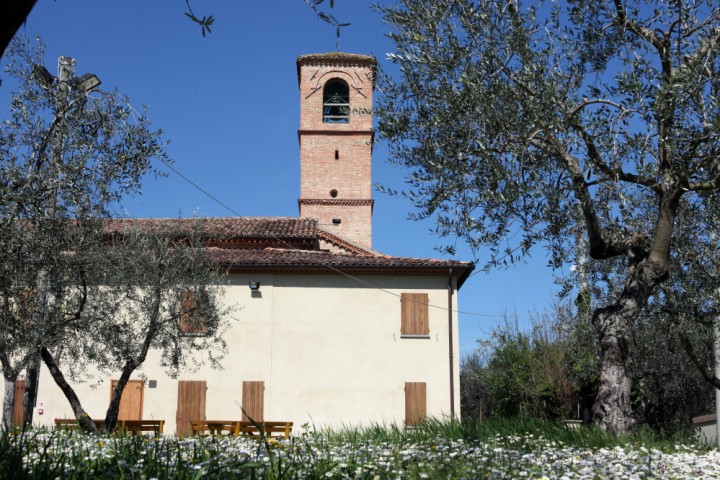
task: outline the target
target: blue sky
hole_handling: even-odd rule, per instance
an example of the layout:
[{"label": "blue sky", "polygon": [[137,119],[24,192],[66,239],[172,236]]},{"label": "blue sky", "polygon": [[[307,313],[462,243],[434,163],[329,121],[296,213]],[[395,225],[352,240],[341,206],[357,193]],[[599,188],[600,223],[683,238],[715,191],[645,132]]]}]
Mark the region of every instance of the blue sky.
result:
[{"label": "blue sky", "polygon": [[[197,26],[184,17],[185,3],[181,0],[148,1],[134,0],[98,1],[77,0],[39,1],[20,33],[41,37],[47,45],[46,67],[54,74],[59,54],[77,58],[76,74],[94,73],[101,78],[105,89],[118,88],[137,107],[148,105],[150,119],[170,143],[167,150],[177,169],[240,214],[247,216],[298,216],[299,154],[298,144],[299,102],[295,60],[299,55],[337,50],[334,28],[318,20],[302,0],[196,0],[191,4],[197,15],[210,14],[216,18],[211,34],[203,39]],[[529,311],[548,309],[556,291],[543,251],[537,248],[528,263],[509,270],[474,274],[460,291],[460,310],[482,315],[459,314],[461,354],[471,353],[477,339],[486,336],[502,312],[516,311],[523,319]],[[412,204],[374,191],[373,248],[393,256],[441,257],[434,249],[439,240],[430,234],[431,224],[406,220]],[[123,203],[128,216],[142,217],[208,216],[229,216],[233,215],[171,172],[167,178],[147,178],[142,195]],[[384,35],[389,30],[378,14],[370,10],[371,0],[336,0],[332,13],[340,20],[352,23],[341,31],[340,49],[346,52],[375,55],[382,66],[393,45]],[[401,189],[406,170],[387,164],[385,145],[376,146],[373,158],[373,182]],[[12,85],[3,73],[0,89],[0,118],[5,118]],[[455,259],[470,260],[472,255],[461,247]],[[159,171],[168,171],[159,163]]]}]

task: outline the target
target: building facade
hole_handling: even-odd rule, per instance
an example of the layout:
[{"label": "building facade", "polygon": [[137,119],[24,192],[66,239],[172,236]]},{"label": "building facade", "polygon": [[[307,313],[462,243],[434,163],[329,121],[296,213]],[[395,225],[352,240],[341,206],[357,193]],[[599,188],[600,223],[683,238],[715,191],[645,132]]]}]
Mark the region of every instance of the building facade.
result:
[{"label": "building facade", "polygon": [[[230,271],[224,302],[238,307],[226,335],[228,350],[220,370],[206,368],[171,379],[161,368],[159,354],[153,351],[124,391],[119,418],[165,419],[165,433],[188,434],[190,419],[241,419],[244,412],[257,420],[284,421],[326,427],[380,423],[415,423],[428,416],[459,415],[459,384],[457,292],[472,271],[473,264],[467,262],[387,256],[372,250],[372,97],[376,62],[371,56],[337,53],[299,56],[297,63],[301,106],[299,137],[301,170],[298,218],[213,218],[206,221],[206,235],[224,238],[212,244],[214,259]],[[42,371],[34,421],[49,424],[56,418],[72,418],[71,407],[47,371]],[[98,386],[74,385],[84,408],[92,418],[103,418],[117,374]],[[143,222],[162,223],[163,219],[150,219]]]}]

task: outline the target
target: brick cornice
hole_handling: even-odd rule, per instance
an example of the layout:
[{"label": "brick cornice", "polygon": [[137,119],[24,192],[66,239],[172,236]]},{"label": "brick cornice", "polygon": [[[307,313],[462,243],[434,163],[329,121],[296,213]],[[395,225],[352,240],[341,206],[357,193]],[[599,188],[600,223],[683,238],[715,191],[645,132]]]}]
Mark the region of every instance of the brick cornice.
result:
[{"label": "brick cornice", "polygon": [[369,206],[372,208],[374,205],[374,200],[370,199],[315,199],[300,198],[298,201],[298,205],[328,205],[351,206]]},{"label": "brick cornice", "polygon": [[369,135],[374,137],[374,129],[358,130],[338,130],[324,129],[320,130],[306,129],[298,129],[298,137],[302,135],[365,135]]},{"label": "brick cornice", "polygon": [[374,72],[377,68],[377,62],[376,57],[358,54],[352,54],[341,52],[331,52],[320,54],[311,54],[303,55],[297,58],[296,64],[298,80],[298,86],[300,83],[300,70],[302,66],[315,66],[320,67],[324,66],[345,67],[369,67],[373,72],[372,84],[374,89],[375,83],[375,77]]}]

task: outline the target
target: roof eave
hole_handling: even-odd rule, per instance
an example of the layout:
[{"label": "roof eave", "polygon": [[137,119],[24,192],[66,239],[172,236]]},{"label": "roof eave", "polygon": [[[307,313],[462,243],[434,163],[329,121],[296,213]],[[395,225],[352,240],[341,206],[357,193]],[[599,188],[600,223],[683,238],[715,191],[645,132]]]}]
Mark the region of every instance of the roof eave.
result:
[{"label": "roof eave", "polygon": [[462,265],[442,266],[434,266],[424,265],[420,266],[412,265],[401,266],[363,265],[293,264],[279,265],[245,264],[231,264],[227,263],[220,265],[231,273],[304,273],[321,274],[344,273],[375,274],[388,274],[392,275],[413,274],[423,274],[437,276],[444,276],[449,274],[451,269],[453,276],[457,276],[457,289],[460,289],[475,268],[473,262]]}]

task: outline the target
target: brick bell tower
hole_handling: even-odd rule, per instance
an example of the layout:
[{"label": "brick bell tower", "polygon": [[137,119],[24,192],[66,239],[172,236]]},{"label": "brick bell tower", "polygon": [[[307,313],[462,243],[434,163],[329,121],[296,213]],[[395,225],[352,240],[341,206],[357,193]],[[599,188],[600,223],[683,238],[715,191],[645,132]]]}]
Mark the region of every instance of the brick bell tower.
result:
[{"label": "brick bell tower", "polygon": [[375,57],[335,52],[333,53],[303,55],[296,60],[300,93],[300,128],[298,132],[300,148],[301,176],[299,206],[300,216],[317,218],[322,229],[366,248],[372,248],[372,191],[371,162],[373,135],[372,122],[372,97],[377,63]]}]

